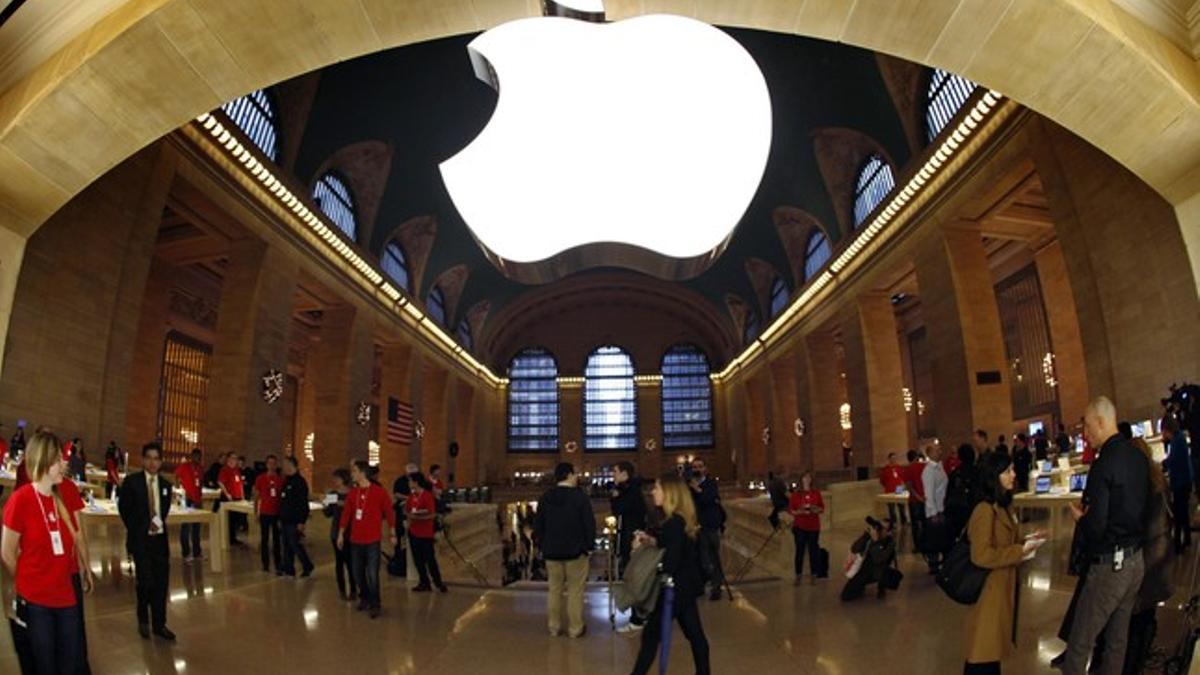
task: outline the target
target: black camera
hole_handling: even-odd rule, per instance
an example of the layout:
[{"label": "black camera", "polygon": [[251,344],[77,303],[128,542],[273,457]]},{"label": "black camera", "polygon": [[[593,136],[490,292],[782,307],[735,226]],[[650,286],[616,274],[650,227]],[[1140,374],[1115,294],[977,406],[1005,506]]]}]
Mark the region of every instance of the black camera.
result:
[{"label": "black camera", "polygon": [[884,527],[883,523],[882,523],[871,516],[865,516],[865,522],[871,527],[878,531],[882,531]]}]

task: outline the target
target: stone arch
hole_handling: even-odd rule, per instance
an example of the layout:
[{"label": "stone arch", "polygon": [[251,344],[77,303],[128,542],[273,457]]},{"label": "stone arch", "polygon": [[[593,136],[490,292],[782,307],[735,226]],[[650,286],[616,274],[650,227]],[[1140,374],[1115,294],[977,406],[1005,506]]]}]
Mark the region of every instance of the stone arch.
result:
[{"label": "stone arch", "polygon": [[833,248],[837,239],[836,232],[832,232],[818,219],[806,210],[791,206],[780,206],[773,211],[772,216],[779,237],[785,249],[794,282],[793,289],[803,286],[805,279],[805,269],[808,240],[812,230],[817,229],[823,232]]},{"label": "stone arch", "polygon": [[390,171],[393,152],[389,143],[372,140],[350,144],[339,149],[324,161],[313,177],[314,182],[330,170],[335,171],[347,180],[354,198],[357,227],[357,241],[363,248],[367,248],[372,237],[378,211]]},{"label": "stone arch", "polygon": [[438,226],[436,216],[424,215],[411,218],[395,228],[383,245],[385,248],[389,241],[394,240],[399,243],[406,257],[409,269],[409,294],[413,299],[422,297],[422,282],[432,248],[436,239]]}]

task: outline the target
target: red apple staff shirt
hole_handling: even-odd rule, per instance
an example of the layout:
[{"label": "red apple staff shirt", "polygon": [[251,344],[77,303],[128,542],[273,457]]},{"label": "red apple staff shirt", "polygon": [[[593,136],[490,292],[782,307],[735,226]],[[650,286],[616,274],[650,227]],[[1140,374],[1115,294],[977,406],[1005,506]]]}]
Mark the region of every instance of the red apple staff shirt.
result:
[{"label": "red apple staff shirt", "polygon": [[202,503],[202,472],[199,466],[189,461],[180,466],[176,471],[176,478],[187,499],[196,504]]},{"label": "red apple staff shirt", "polygon": [[424,539],[434,539],[434,519],[415,519],[410,516],[416,511],[423,511],[427,514],[434,515],[435,507],[435,501],[431,491],[425,490],[419,495],[411,494],[406,498],[405,511],[410,517],[408,521],[408,531],[411,536]]},{"label": "red apple staff shirt", "polygon": [[347,496],[345,507],[342,512],[339,527],[344,529],[350,525],[350,543],[360,545],[379,543],[382,538],[382,521],[386,519],[389,531],[395,529],[395,512],[389,495],[381,486],[372,483],[365,488],[354,487]]},{"label": "red apple staff shirt", "polygon": [[240,500],[244,499],[243,479],[239,469],[226,466],[221,468],[218,477],[218,481],[225,489],[233,500]]},{"label": "red apple staff shirt", "polygon": [[[75,558],[74,543],[69,530],[60,520],[53,496],[40,495],[33,484],[27,484],[13,493],[4,508],[3,525],[20,534],[20,550],[17,563],[15,589],[18,595],[29,603],[50,608],[66,608],[76,605],[71,566]],[[57,547],[53,544],[56,537],[61,544]]]},{"label": "red apple staff shirt", "polygon": [[259,514],[267,516],[276,516],[280,514],[281,498],[284,480],[282,476],[278,474],[263,473],[257,477],[254,484],[254,492]]},{"label": "red apple staff shirt", "polygon": [[[824,507],[822,496],[818,490],[798,490],[790,495],[789,511],[798,511],[805,506],[817,507],[823,511]],[[794,516],[793,529],[811,532],[820,531],[820,515],[816,513],[804,513]]]},{"label": "red apple staff shirt", "polygon": [[[65,477],[62,482],[54,488],[58,490],[64,506],[72,521],[72,525],[78,530],[79,524],[76,514],[84,509],[85,505],[78,487],[71,479]],[[72,575],[80,573],[78,562],[78,556],[72,555],[70,559],[70,570]]]}]

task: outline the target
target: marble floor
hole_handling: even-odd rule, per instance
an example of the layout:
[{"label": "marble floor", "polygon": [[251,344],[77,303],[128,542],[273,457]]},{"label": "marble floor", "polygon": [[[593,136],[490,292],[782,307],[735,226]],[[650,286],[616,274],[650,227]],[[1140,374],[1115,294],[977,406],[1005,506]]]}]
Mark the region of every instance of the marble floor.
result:
[{"label": "marble floor", "polygon": [[[207,674],[266,673],[528,674],[627,673],[631,667],[639,640],[614,633],[609,626],[605,586],[594,584],[587,596],[588,633],[582,639],[550,638],[545,631],[545,595],[542,591],[453,586],[449,595],[411,593],[403,579],[384,579],[384,614],[374,622],[339,599],[333,579],[332,555],[323,538],[317,545],[318,572],[308,580],[288,580],[261,573],[254,548],[228,552],[225,573],[213,574],[206,565],[185,565],[173,558],[169,626],[179,635],[176,645],[141,640],[135,631],[133,581],[111,555],[97,563],[102,578],[86,609],[91,663],[97,675],[145,673]],[[944,597],[916,557],[905,553],[900,561],[906,577],[901,589],[879,602],[873,594],[848,605],[838,601],[841,584],[837,578],[797,587],[788,582],[758,580],[736,586],[734,601],[702,602],[702,620],[710,641],[714,673],[882,673],[961,673],[963,619],[967,610]],[[1057,571],[1065,569],[1066,541],[1061,539],[1025,568],[1018,649],[1004,664],[1006,673],[1051,673],[1046,662],[1063,647],[1054,637],[1075,580]],[[670,673],[693,673],[686,642],[676,629]],[[822,543],[831,550],[836,568],[856,531],[827,532]],[[0,674],[18,671],[6,631],[0,639]],[[1190,579],[1194,556],[1177,561],[1177,577]],[[1168,616],[1160,631],[1172,631]]]}]

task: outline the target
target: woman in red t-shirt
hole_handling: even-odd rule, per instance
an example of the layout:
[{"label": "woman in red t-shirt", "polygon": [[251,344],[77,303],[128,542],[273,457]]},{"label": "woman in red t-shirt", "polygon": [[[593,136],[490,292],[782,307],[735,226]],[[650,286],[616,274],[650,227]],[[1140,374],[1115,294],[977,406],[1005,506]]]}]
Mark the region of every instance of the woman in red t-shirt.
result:
[{"label": "woman in red t-shirt", "polygon": [[419,584],[411,590],[418,592],[431,591],[430,580],[443,594],[449,590],[442,580],[434,549],[436,506],[434,497],[433,486],[423,474],[418,473],[410,477],[412,482],[412,493],[406,498],[405,511],[408,521],[409,539],[415,565],[419,575]]},{"label": "woman in red t-shirt", "polygon": [[73,518],[54,487],[62,483],[66,468],[60,442],[53,434],[38,431],[28,443],[25,456],[31,482],[13,493],[4,508],[2,536],[0,540],[0,558],[15,581],[17,618],[26,624],[30,657],[36,673],[77,672],[84,662],[81,609],[71,577],[80,568],[73,533],[77,530]]},{"label": "woman in red t-shirt", "polygon": [[805,550],[808,552],[811,577],[814,583],[817,576],[817,563],[819,555],[820,517],[824,510],[824,506],[820,491],[812,489],[812,473],[807,471],[801,477],[801,487],[790,495],[788,511],[793,517],[793,535],[795,543],[794,572],[796,585],[801,583]]},{"label": "woman in red t-shirt", "polygon": [[[238,466],[238,455],[230,452],[226,459],[226,464],[221,469],[218,475],[218,485],[221,493],[220,502],[244,500],[244,493],[243,478]],[[245,518],[244,514],[234,512],[229,515],[228,537],[230,545],[240,547],[245,546],[237,537],[237,533],[241,528]]]},{"label": "woman in red t-shirt", "polygon": [[[360,592],[358,610],[367,610],[372,619],[380,614],[379,570],[383,529],[383,520],[387,521],[390,544],[394,547],[397,542],[395,534],[395,513],[390,497],[382,487],[369,479],[371,466],[365,460],[355,460],[351,466],[351,477],[355,485],[348,495],[340,519],[336,545],[341,549],[350,543],[351,565]],[[350,531],[349,542],[344,541],[348,527]]]}]

